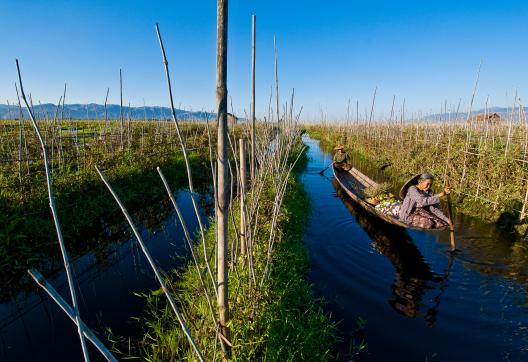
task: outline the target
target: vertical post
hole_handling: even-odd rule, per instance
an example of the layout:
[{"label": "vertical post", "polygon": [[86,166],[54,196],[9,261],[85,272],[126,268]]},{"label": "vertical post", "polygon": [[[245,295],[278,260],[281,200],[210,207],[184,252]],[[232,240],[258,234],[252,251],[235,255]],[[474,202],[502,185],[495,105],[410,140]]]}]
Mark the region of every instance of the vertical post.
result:
[{"label": "vertical post", "polygon": [[347,108],[346,124],[347,128],[349,126],[350,116],[350,98],[348,99]]},{"label": "vertical post", "polygon": [[217,220],[217,281],[218,289],[217,300],[219,315],[220,330],[224,337],[229,340],[229,329],[227,325],[229,321],[228,292],[228,270],[227,266],[228,246],[228,161],[227,148],[228,144],[227,107],[227,64],[228,10],[228,0],[217,0],[217,53],[216,76],[216,93],[218,124],[217,157],[217,188],[218,202],[216,210]]},{"label": "vertical post", "polygon": [[[65,82],[64,88],[62,101],[61,116],[61,122],[64,119],[64,115],[65,101],[66,92],[67,88],[67,84]],[[59,105],[60,107],[60,104]]]},{"label": "vertical post", "polygon": [[123,110],[123,102],[122,83],[122,71],[120,68],[119,72],[120,82],[120,136],[121,148],[123,148],[123,137],[124,129]]},{"label": "vertical post", "polygon": [[527,187],[523,204],[521,213],[520,214],[520,221],[521,221],[525,218],[526,210],[526,206],[528,202],[528,184],[527,182]]},{"label": "vertical post", "polygon": [[246,195],[247,185],[246,166],[245,147],[245,143],[243,138],[239,139],[240,167],[240,239],[241,255],[246,256],[246,232],[247,228],[246,223]]},{"label": "vertical post", "polygon": [[252,122],[251,137],[251,166],[250,164],[251,179],[254,180],[255,178],[255,170],[256,164],[255,160],[256,156],[256,131],[255,108],[255,67],[256,45],[256,15],[253,15],[252,18],[252,83],[251,87],[252,91],[251,102],[251,118]]},{"label": "vertical post", "polygon": [[360,101],[356,100],[356,125],[358,125],[359,121],[359,102]]},{"label": "vertical post", "polygon": [[84,359],[85,361],[89,361],[89,356],[84,337],[84,325],[81,324],[78,303],[76,295],[75,286],[73,280],[73,275],[68,254],[64,242],[56,208],[48,162],[47,149],[36,121],[32,108],[28,102],[24,91],[22,81],[18,60],[16,58],[16,64],[22,100],[24,101],[26,107],[32,124],[42,149],[43,159],[45,170],[48,199],[62,256],[71,297],[75,320],[77,327]]},{"label": "vertical post", "polygon": [[108,123],[108,119],[107,104],[109,92],[109,87],[107,87],[107,90],[104,105],[104,116],[105,120],[104,135],[104,139],[105,147],[107,147],[107,137]]},{"label": "vertical post", "polygon": [[274,34],[274,51],[275,69],[275,73],[276,93],[276,103],[277,123],[279,126],[280,122],[280,116],[279,112],[280,112],[279,106],[279,102],[278,81],[278,58],[276,42],[276,37]]}]

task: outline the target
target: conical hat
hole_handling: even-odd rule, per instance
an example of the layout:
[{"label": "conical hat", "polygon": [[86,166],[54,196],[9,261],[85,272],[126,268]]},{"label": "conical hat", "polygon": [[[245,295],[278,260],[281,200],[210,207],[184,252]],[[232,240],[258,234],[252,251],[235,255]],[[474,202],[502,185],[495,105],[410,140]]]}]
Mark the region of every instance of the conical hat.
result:
[{"label": "conical hat", "polygon": [[418,173],[420,174],[417,174],[411,178],[404,184],[400,190],[399,195],[402,200],[404,199],[407,193],[407,191],[409,187],[417,184],[418,182],[418,180],[422,174],[423,173]]},{"label": "conical hat", "polygon": [[336,151],[340,149],[344,149],[344,146],[341,144],[339,144],[334,147],[334,151]]}]

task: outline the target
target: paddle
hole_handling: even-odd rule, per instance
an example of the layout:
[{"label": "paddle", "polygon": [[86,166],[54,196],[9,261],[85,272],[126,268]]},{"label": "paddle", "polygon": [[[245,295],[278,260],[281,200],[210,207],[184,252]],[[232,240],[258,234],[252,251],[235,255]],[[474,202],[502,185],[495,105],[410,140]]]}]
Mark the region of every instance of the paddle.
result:
[{"label": "paddle", "polygon": [[[456,247],[455,233],[453,220],[452,213],[452,207],[450,194],[447,194],[448,214],[449,223],[450,235],[451,252],[455,252],[457,250]],[[446,180],[445,184],[448,189],[449,185],[447,177],[446,176]]]},{"label": "paddle", "polygon": [[322,175],[323,175],[326,170],[332,166],[333,162],[331,163],[325,168],[318,173]]}]

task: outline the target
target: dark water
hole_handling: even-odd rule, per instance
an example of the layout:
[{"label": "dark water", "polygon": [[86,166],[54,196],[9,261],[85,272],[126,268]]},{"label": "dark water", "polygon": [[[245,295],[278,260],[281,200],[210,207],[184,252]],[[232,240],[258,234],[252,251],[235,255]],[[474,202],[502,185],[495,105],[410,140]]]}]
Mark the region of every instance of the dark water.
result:
[{"label": "dark water", "polygon": [[[332,171],[327,170],[324,177],[316,173],[330,163],[330,156],[320,150],[318,142],[305,138],[309,148],[310,163],[302,179],[312,200],[313,212],[306,235],[311,261],[310,281],[314,284],[316,295],[324,297],[334,320],[340,321],[338,328],[343,341],[339,347],[344,360],[352,338],[357,341],[364,337],[368,345],[359,360],[391,361],[528,361],[528,244],[502,233],[494,227],[460,215],[455,220],[458,243],[463,252],[452,259],[447,252],[449,244],[448,232],[424,232],[391,227],[362,212],[340,189],[332,179]],[[357,167],[376,180],[383,181],[383,174],[363,164]],[[367,320],[362,333],[358,326],[358,317]]]},{"label": "dark water", "polygon": [[[116,335],[136,337],[140,336],[141,326],[132,318],[144,315],[145,299],[134,294],[148,292],[160,288],[148,263],[135,239],[127,239],[119,242],[113,242],[97,252],[92,252],[74,260],[73,265],[81,316],[87,325],[92,328],[107,347],[111,346],[106,340],[105,334],[106,328],[110,328]],[[20,292],[19,296],[10,302],[0,305],[0,361],[78,361],[83,359],[76,327],[68,317],[36,285],[28,292]],[[186,245],[182,228],[174,212],[168,213],[164,212],[161,220],[156,220],[161,215],[155,214],[150,222],[157,227],[140,228],[142,236],[152,256],[163,270],[168,271],[186,264],[189,254]],[[198,225],[193,209],[189,192],[178,192],[177,201],[189,230],[195,230]],[[64,272],[58,272],[47,279],[67,302],[71,301]],[[97,350],[87,341],[93,361],[103,360]],[[127,223],[122,225],[111,225],[115,228],[128,229]],[[206,221],[204,211],[202,210],[203,221]],[[172,208],[167,202],[164,207]],[[160,207],[152,207],[159,212]]]}]

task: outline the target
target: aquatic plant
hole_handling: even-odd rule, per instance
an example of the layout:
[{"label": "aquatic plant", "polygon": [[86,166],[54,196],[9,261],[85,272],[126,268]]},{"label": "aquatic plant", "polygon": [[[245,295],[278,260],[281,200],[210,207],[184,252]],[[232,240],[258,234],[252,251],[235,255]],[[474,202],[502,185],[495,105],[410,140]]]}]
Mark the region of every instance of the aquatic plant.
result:
[{"label": "aquatic plant", "polygon": [[378,121],[370,124],[360,123],[344,123],[312,125],[306,125],[306,129],[312,137],[319,139],[323,148],[330,150],[334,144],[346,138],[345,144],[354,156],[378,165],[394,184],[401,185],[410,177],[424,171],[432,172],[436,176],[435,187],[439,188],[448,183],[456,197],[456,210],[490,221],[502,221],[506,218],[518,228],[525,222],[528,202],[528,180],[527,176],[528,132],[524,123],[511,120],[507,123],[468,123],[453,119],[449,121],[447,116],[442,122],[415,122],[411,123]]}]

